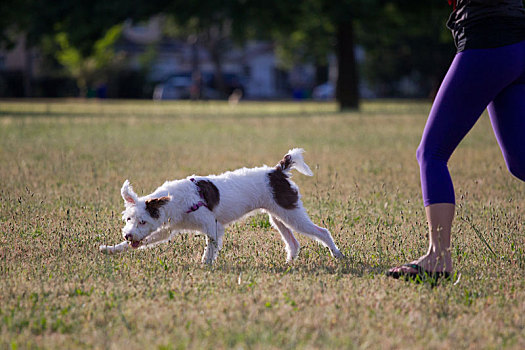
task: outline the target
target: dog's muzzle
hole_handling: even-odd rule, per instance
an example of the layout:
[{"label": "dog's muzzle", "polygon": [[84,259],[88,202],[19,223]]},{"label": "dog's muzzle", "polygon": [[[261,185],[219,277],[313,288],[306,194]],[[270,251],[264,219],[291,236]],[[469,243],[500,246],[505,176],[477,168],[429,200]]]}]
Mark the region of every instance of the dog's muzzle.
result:
[{"label": "dog's muzzle", "polygon": [[128,241],[132,248],[138,248],[140,246],[141,242],[142,241],[137,241],[133,240],[133,238],[132,234],[126,234],[125,237],[126,240]]}]

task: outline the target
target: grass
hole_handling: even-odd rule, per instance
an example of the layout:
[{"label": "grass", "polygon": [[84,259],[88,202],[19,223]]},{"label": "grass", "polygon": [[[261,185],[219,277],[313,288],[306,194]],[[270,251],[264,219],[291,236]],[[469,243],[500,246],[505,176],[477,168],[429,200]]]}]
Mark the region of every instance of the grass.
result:
[{"label": "grass", "polygon": [[[46,100],[40,101],[0,101],[0,348],[113,348],[117,349],[254,348],[290,349],[301,348],[508,348],[525,348],[525,238],[524,213],[525,185],[509,175],[485,115],[459,147],[450,162],[458,202],[453,239],[453,258],[461,277],[457,283],[416,284],[388,279],[382,274],[388,267],[408,261],[426,252],[426,225],[420,192],[416,150],[430,105],[425,102],[364,102],[361,113],[338,113],[334,103],[242,103],[234,108],[225,103],[173,103]],[[307,210],[315,222],[329,228],[347,260],[334,262],[327,250],[301,236],[302,249],[296,263],[286,264],[283,243],[262,214],[228,227],[224,246],[214,267],[202,266],[199,261],[205,244],[202,237],[179,235],[171,244],[118,256],[101,255],[97,248],[99,244],[120,242],[122,204],[120,185],[129,178],[138,194],[148,194],[164,181],[194,174],[218,173],[239,167],[276,164],[290,147],[306,148],[305,159],[316,175],[312,178],[295,174]]]}]

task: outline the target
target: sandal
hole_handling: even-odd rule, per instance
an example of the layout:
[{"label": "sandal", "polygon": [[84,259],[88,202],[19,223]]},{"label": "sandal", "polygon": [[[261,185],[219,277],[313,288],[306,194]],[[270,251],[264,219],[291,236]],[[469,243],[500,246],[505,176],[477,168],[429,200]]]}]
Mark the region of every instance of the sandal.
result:
[{"label": "sandal", "polygon": [[[451,273],[446,271],[438,272],[432,271],[428,271],[419,265],[415,264],[408,263],[401,266],[392,268],[386,272],[386,276],[391,277],[395,279],[403,278],[406,280],[422,281],[426,279],[431,279],[435,281],[441,278],[448,279],[451,277]],[[409,270],[416,270],[414,272]]]}]

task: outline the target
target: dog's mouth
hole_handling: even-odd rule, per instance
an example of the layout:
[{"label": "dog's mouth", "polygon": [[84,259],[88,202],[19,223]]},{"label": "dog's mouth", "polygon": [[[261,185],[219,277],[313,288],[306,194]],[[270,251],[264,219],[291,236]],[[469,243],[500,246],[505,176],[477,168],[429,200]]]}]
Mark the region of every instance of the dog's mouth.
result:
[{"label": "dog's mouth", "polygon": [[136,249],[137,248],[140,246],[142,241],[137,241],[132,240],[128,241],[132,248]]}]

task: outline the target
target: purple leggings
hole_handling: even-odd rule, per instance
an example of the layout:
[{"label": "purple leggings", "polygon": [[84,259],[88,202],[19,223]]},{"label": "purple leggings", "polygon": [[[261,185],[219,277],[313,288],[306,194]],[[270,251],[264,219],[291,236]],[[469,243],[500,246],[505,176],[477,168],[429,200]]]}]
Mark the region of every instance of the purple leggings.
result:
[{"label": "purple leggings", "polygon": [[425,206],[438,203],[455,203],[454,189],[447,165],[449,158],[460,142],[471,129],[487,106],[493,129],[509,171],[518,178],[525,182],[525,40],[517,44],[491,49],[473,49],[458,53],[455,57],[438,92],[425,127],[420,145],[417,151],[417,158],[419,163],[423,198]]}]

